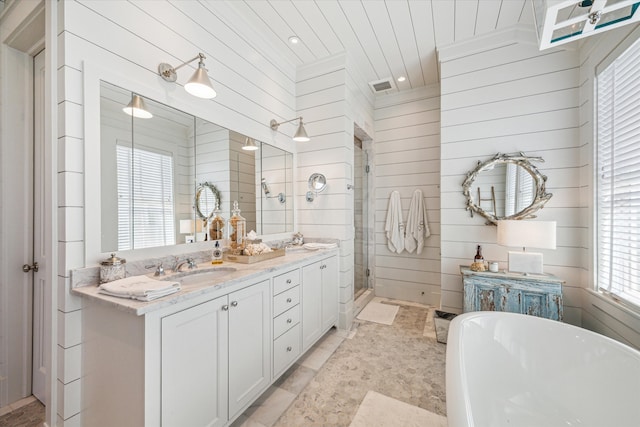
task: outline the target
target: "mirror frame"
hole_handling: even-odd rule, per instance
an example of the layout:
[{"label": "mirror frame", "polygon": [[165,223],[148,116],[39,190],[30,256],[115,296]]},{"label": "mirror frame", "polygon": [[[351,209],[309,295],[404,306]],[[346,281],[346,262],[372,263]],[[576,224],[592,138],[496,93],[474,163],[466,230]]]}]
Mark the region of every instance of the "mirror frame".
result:
[{"label": "mirror frame", "polygon": [[[323,174],[319,173],[314,173],[309,177],[308,182],[308,187],[311,191],[320,192],[324,191],[327,185],[326,178]],[[320,184],[320,187],[317,186],[317,184]]]},{"label": "mirror frame", "polygon": [[216,198],[217,206],[220,206],[222,200],[220,192],[215,185],[207,181],[205,181],[197,186],[195,197],[195,205],[196,213],[200,219],[207,220],[207,221],[213,216],[214,212],[213,210],[209,215],[205,215],[202,211],[200,207],[200,201],[201,195],[204,190],[208,188],[213,193],[215,198]]},{"label": "mirror frame", "polygon": [[[521,152],[519,154],[513,155],[498,153],[491,159],[484,162],[478,161],[477,167],[468,173],[463,183],[463,194],[466,199],[466,210],[470,211],[471,217],[476,213],[488,220],[487,225],[491,224],[496,225],[499,220],[518,220],[532,218],[536,217],[535,213],[547,203],[553,194],[546,192],[546,183],[547,177],[541,173],[531,162],[545,162],[541,157],[530,157]],[[531,174],[535,182],[535,196],[531,205],[524,209],[512,215],[504,217],[499,217],[492,213],[486,211],[474,202],[471,192],[471,187],[480,172],[493,169],[496,165],[511,163],[521,167]]]}]

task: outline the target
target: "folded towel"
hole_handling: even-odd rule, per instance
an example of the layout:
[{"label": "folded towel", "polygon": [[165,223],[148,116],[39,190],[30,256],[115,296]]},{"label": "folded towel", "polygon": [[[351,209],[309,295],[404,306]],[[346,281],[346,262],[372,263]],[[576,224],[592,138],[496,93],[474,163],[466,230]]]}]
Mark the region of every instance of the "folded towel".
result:
[{"label": "folded towel", "polygon": [[99,292],[107,295],[144,301],[150,301],[179,291],[181,287],[179,282],[162,281],[151,278],[147,276],[132,276],[127,278],[106,283],[99,285]]},{"label": "folded towel", "polygon": [[321,243],[312,242],[303,244],[304,248],[309,250],[326,249],[336,248],[338,244],[334,243]]}]

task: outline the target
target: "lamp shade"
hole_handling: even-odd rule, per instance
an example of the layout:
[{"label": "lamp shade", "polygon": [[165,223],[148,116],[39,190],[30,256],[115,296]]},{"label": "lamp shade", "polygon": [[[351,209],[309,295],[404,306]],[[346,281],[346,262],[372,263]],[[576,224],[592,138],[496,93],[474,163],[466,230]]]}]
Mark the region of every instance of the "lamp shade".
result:
[{"label": "lamp shade", "polygon": [[304,128],[302,119],[300,119],[300,122],[297,130],[295,134],[292,139],[297,142],[306,142],[310,141],[310,139],[307,134],[305,128]]},{"label": "lamp shade", "polygon": [[513,247],[549,249],[556,249],[556,221],[536,221],[514,220],[499,220],[497,226],[497,243],[504,246]]},{"label": "lamp shade", "polygon": [[181,234],[192,234],[194,231],[194,222],[195,221],[187,219],[189,220],[181,220],[179,221],[180,231]]},{"label": "lamp shade", "polygon": [[243,146],[242,147],[243,150],[251,151],[255,151],[259,149],[259,148],[254,139],[249,137],[247,137]]},{"label": "lamp shade", "polygon": [[148,111],[144,102],[143,98],[136,94],[133,94],[129,104],[125,107],[123,109],[124,112],[129,115],[138,118],[142,118],[144,119],[153,117],[152,113]]},{"label": "lamp shade", "polygon": [[187,92],[197,97],[210,99],[216,97],[217,94],[213,87],[207,74],[207,70],[201,60],[197,69],[193,75],[185,85],[184,87]]}]

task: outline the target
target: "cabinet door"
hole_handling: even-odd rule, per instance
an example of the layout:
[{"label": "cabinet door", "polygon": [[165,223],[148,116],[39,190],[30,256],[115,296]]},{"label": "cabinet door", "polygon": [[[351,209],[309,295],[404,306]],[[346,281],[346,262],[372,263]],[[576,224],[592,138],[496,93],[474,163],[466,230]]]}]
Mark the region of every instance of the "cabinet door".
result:
[{"label": "cabinet door", "polygon": [[303,345],[303,351],[305,351],[320,337],[322,330],[322,277],[321,268],[322,262],[316,262],[303,267],[302,272],[302,323]]},{"label": "cabinet door", "polygon": [[322,331],[327,330],[334,325],[336,325],[338,320],[339,300],[339,276],[337,256],[333,256],[322,261],[321,260],[322,282]]},{"label": "cabinet door", "polygon": [[270,325],[272,321],[270,313],[270,292],[269,279],[228,295],[229,297],[229,413],[232,417],[266,388],[270,381],[271,349]]},{"label": "cabinet door", "polygon": [[222,426],[228,421],[227,404],[227,367],[228,363],[227,348],[227,297],[222,297],[163,318],[161,324],[162,329],[161,386],[162,392],[161,403],[162,427],[178,426]]}]

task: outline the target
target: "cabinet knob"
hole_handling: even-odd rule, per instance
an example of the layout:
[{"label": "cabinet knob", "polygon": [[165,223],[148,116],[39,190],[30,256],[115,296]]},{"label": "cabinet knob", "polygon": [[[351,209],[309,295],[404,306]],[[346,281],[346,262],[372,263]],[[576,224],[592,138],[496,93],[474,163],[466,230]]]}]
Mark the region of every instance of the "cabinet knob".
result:
[{"label": "cabinet knob", "polygon": [[290,324],[291,322],[292,324],[292,319],[290,318],[288,318],[286,322]]},{"label": "cabinet knob", "polygon": [[292,350],[292,348],[293,347],[289,346],[286,348],[287,352],[291,352]]},{"label": "cabinet knob", "polygon": [[286,302],[289,303],[293,302],[292,301],[292,299],[291,298],[287,298]]},{"label": "cabinet knob", "polygon": [[236,301],[232,301],[231,304],[232,307],[234,307],[238,306],[238,302]]},{"label": "cabinet knob", "polygon": [[225,305],[222,306],[222,310],[224,311],[228,311],[229,310],[229,306],[225,304]]},{"label": "cabinet knob", "polygon": [[292,283],[291,282],[291,279],[287,279],[286,282],[288,284]]}]

